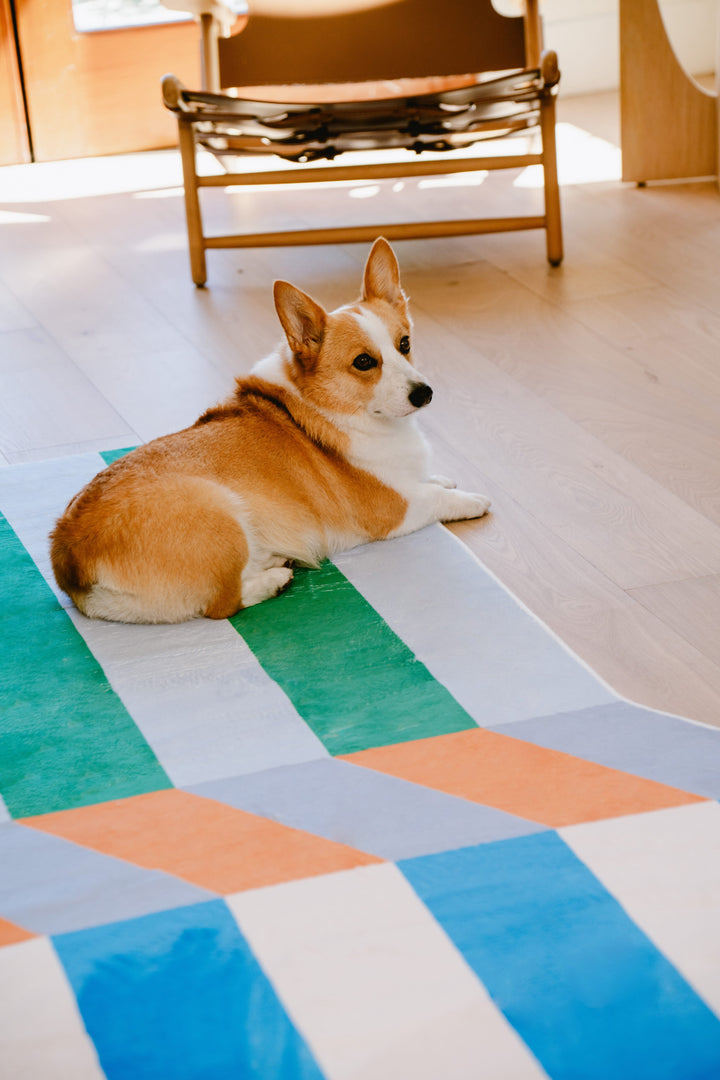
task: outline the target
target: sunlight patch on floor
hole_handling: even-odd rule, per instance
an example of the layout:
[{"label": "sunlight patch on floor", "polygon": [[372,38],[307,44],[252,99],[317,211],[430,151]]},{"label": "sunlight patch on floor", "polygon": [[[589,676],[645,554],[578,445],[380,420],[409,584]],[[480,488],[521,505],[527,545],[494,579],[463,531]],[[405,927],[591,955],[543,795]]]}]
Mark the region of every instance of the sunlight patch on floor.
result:
[{"label": "sunlight patch on floor", "polygon": [[[173,149],[101,157],[0,167],[0,203],[45,203],[75,199],[182,187],[182,170],[178,152]],[[203,173],[222,172],[221,166],[210,157],[209,162],[203,162]]]},{"label": "sunlight patch on floor", "polygon": [[146,200],[172,198],[182,197],[184,194],[184,189],[181,185],[180,187],[173,187],[155,190],[151,190],[133,193],[133,198],[139,200]]},{"label": "sunlight patch on floor", "polygon": [[[0,168],[0,204],[47,203],[71,199],[133,193],[137,198],[177,197],[182,192],[182,172],[179,154],[174,149],[113,156],[23,165],[13,165]],[[618,147],[570,123],[560,122],[557,126],[558,159],[560,183],[567,185],[621,180],[621,153]],[[415,181],[420,189],[480,185],[486,178],[488,172],[442,175],[442,155],[439,155],[438,175]],[[515,181],[516,187],[533,188],[542,186],[541,166],[531,166],[523,171]],[[341,181],[349,189],[352,198],[369,198],[380,192],[378,185]],[[253,167],[272,171],[289,168],[284,162],[268,160],[238,163],[238,170],[251,172]],[[222,175],[222,166],[211,155],[203,153],[198,158],[200,171],[206,175]],[[252,185],[255,191],[274,190],[272,185]],[[318,186],[310,183],[292,184],[298,190]],[[229,186],[228,191],[248,190]],[[396,184],[393,190],[402,190]]]},{"label": "sunlight patch on floor", "polygon": [[[621,180],[621,151],[619,147],[570,123],[560,122],[556,127],[557,152],[559,180],[561,185],[569,185],[616,181]],[[540,188],[543,184],[542,166],[536,165],[527,167],[514,182],[514,186],[521,188]]]},{"label": "sunlight patch on floor", "polygon": [[50,222],[51,218],[47,215],[0,210],[0,225],[17,224],[33,224]]}]

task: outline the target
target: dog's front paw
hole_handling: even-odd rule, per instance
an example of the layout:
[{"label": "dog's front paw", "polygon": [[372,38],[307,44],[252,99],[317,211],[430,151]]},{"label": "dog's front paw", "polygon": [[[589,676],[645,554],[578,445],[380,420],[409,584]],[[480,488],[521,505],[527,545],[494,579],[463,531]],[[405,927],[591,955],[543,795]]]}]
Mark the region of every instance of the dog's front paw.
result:
[{"label": "dog's front paw", "polygon": [[447,513],[443,513],[442,521],[449,521],[471,519],[480,517],[486,514],[491,504],[490,499],[482,495],[463,491],[454,490],[447,492]]}]

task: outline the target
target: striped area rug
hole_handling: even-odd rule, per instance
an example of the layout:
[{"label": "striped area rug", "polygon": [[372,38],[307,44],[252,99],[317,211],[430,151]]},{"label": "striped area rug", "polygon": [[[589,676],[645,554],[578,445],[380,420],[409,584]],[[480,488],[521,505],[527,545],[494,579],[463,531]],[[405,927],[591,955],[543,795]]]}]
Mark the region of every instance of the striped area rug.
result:
[{"label": "striped area rug", "polygon": [[629,704],[585,668],[439,525],[400,540],[358,548],[315,571],[300,571],[288,593],[221,623],[202,620],[174,627],[130,627],[84,620],[56,590],[49,570],[46,534],[67,501],[104,463],[102,455],[92,455],[0,469],[1,650],[0,857],[0,1076],[5,1080],[320,1080],[717,1080],[720,1068],[720,731]]}]

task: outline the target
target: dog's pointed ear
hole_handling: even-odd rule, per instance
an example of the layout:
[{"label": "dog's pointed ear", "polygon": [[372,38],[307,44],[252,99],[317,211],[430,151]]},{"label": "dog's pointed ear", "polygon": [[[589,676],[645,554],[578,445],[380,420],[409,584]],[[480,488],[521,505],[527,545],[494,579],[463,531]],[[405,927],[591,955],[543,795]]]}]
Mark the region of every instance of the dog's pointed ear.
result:
[{"label": "dog's pointed ear", "polygon": [[398,261],[389,242],[380,236],[374,243],[367,260],[363,278],[362,300],[382,299],[405,312],[407,304],[407,299],[401,287]]},{"label": "dog's pointed ear", "polygon": [[319,353],[325,334],[327,314],[323,308],[309,296],[288,282],[279,280],[274,283],[274,298],[277,313],[294,356],[301,366],[307,369],[312,367]]}]

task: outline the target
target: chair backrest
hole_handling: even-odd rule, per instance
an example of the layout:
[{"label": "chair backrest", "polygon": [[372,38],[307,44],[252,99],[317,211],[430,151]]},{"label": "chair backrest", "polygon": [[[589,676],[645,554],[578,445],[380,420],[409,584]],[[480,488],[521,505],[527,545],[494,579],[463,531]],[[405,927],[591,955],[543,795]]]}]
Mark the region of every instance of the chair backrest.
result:
[{"label": "chair backrest", "polygon": [[496,11],[490,0],[250,0],[248,21],[241,32],[218,41],[220,87],[339,83],[446,76],[524,68],[527,64],[525,17],[506,17]]}]

